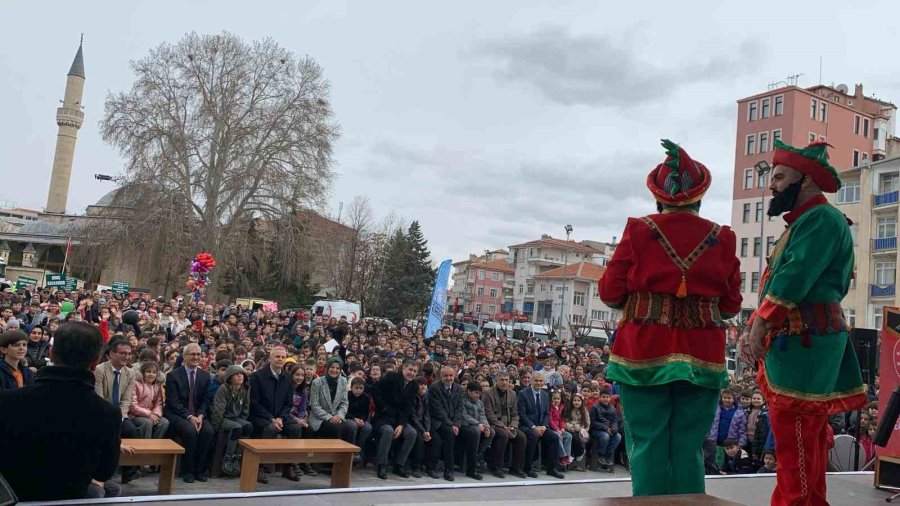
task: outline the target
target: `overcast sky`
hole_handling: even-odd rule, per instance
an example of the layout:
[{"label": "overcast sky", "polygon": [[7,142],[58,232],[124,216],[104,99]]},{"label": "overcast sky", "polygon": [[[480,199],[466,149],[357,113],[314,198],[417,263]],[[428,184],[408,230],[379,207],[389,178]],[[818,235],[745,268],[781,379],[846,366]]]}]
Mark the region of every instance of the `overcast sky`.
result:
[{"label": "overcast sky", "polygon": [[436,262],[539,238],[543,232],[564,238],[564,224],[574,225],[573,239],[609,240],[620,234],[626,217],[650,212],[654,205],[645,186],[646,173],[665,157],[658,139],[671,137],[714,172],[713,185],[704,202],[704,214],[720,222],[729,222],[737,99],[766,90],[767,84],[801,72],[800,85],[809,86],[819,82],[819,56],[824,57],[823,83],[865,83],[865,93],[900,102],[895,25],[900,16],[900,2],[767,2],[632,2],[615,2],[455,1],[266,2],[207,1],[61,2],[32,0],[0,3],[0,94],[5,100],[0,132],[0,197],[24,207],[44,208],[56,137],[55,114],[81,31],[85,33],[85,123],[79,134],[68,209],[78,213],[115,186],[93,179],[93,173],[121,174],[122,158],[99,138],[98,125],[107,92],[128,89],[134,79],[128,61],[142,58],[163,41],[175,42],[187,32],[216,33],[227,30],[247,39],[271,37],[296,54],[308,54],[319,60],[332,87],[332,104],[342,132],[334,153],[336,184],[329,198],[332,214],[358,194],[368,194],[379,217],[391,212],[421,222]]}]

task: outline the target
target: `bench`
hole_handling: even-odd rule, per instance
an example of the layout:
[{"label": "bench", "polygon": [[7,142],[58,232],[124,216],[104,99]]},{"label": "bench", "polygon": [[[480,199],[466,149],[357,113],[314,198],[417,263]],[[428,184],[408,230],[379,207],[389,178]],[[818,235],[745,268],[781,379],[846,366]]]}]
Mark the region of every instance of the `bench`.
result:
[{"label": "bench", "polygon": [[121,445],[133,447],[135,451],[134,455],[120,454],[119,466],[159,465],[160,469],[158,484],[158,493],[162,495],[168,495],[172,492],[177,460],[178,456],[184,454],[184,448],[170,439],[121,439]]},{"label": "bench", "polygon": [[337,488],[346,488],[350,486],[353,458],[360,449],[356,446],[339,439],[239,439],[239,445],[244,448],[240,479],[240,491],[245,492],[255,492],[257,488],[257,477],[260,464],[325,463],[333,463],[331,486]]}]

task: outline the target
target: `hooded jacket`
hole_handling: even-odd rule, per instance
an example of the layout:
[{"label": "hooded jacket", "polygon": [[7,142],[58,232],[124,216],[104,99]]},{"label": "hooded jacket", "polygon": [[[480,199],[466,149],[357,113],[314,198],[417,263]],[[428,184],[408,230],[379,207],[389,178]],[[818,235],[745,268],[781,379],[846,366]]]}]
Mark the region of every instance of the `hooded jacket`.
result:
[{"label": "hooded jacket", "polygon": [[[222,424],[225,419],[240,419],[247,420],[250,412],[250,393],[248,376],[242,367],[238,365],[231,365],[226,371],[224,377],[224,383],[220,385],[214,398],[211,414],[211,423],[217,431],[222,429]],[[236,393],[229,383],[230,378],[241,373],[244,377],[244,383]]]}]

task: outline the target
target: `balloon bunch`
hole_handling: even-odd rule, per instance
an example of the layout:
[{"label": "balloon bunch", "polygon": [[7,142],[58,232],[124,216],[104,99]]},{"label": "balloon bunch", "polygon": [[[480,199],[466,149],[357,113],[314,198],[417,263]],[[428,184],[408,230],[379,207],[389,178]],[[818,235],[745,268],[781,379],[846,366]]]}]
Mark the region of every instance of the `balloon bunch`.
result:
[{"label": "balloon bunch", "polygon": [[216,262],[211,254],[203,252],[196,255],[191,263],[189,275],[186,285],[192,292],[193,298],[195,302],[201,301],[210,282],[209,273],[215,266]]},{"label": "balloon bunch", "polygon": [[262,305],[262,307],[263,311],[273,313],[278,312],[278,303],[276,302],[267,302]]}]

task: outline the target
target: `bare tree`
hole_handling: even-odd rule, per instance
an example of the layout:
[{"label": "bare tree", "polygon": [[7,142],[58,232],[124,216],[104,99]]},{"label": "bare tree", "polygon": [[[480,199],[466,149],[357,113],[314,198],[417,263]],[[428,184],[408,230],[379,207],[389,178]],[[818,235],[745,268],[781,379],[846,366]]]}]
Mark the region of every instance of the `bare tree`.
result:
[{"label": "bare tree", "polygon": [[[128,246],[138,262],[158,275],[186,272],[190,256],[201,250],[211,251],[220,260],[217,272],[233,280],[260,278],[260,273],[277,267],[285,284],[297,280],[305,274],[304,256],[296,254],[303,246],[304,227],[298,212],[323,204],[332,180],[332,144],[339,133],[328,100],[328,86],[320,66],[310,57],[298,58],[269,39],[246,43],[233,34],[201,35],[192,32],[175,44],[164,43],[131,65],[137,79],[130,90],[108,95],[100,130],[105,141],[118,148],[126,161],[124,184],[113,200],[113,207],[133,209],[128,219],[117,222],[116,244]],[[247,269],[258,272],[251,276],[240,273]]]}]

